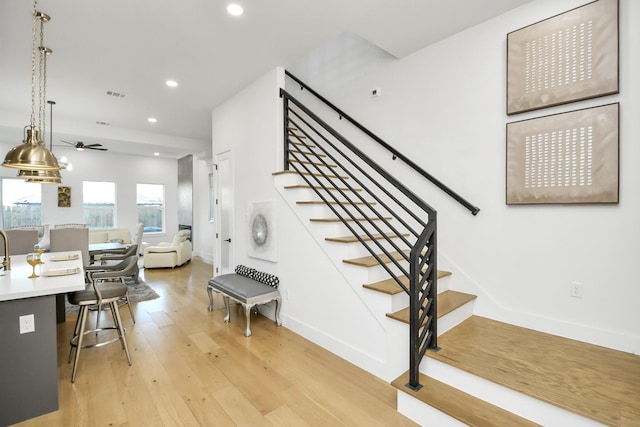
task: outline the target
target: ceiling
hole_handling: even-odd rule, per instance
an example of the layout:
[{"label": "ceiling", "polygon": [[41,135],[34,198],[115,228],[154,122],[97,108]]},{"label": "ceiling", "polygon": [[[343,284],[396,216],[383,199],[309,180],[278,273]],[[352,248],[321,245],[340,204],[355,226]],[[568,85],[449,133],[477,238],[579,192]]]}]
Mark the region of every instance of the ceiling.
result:
[{"label": "ceiling", "polygon": [[[354,33],[400,58],[439,40],[519,6],[531,0],[300,0],[236,0],[246,12],[238,18],[226,13],[227,0],[39,0],[38,9],[53,18],[45,26],[45,46],[54,51],[47,61],[47,99],[57,102],[53,108],[53,144],[61,139],[102,144],[113,152],[146,155],[158,152],[163,156],[177,158],[187,154],[209,153],[211,149],[211,111],[222,102],[274,67],[288,65],[345,32]],[[31,107],[31,41],[33,4],[28,0],[0,0],[0,142],[15,144],[22,140],[22,128],[28,124]],[[165,86],[167,78],[178,82],[176,89]],[[148,123],[148,117],[156,117],[157,123]],[[107,95],[108,91],[126,95],[120,96]],[[50,111],[47,105],[47,122]]]}]

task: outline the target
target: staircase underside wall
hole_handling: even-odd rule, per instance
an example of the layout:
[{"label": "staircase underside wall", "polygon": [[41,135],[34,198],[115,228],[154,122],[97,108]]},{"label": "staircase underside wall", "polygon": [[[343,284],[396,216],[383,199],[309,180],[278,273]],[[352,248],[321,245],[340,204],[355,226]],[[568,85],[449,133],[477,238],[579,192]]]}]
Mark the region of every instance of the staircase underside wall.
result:
[{"label": "staircase underside wall", "polygon": [[279,224],[287,225],[278,229],[280,284],[280,289],[283,296],[283,302],[281,314],[284,326],[380,378],[388,378],[386,358],[386,332],[381,321],[362,302],[360,290],[354,290],[315,240],[298,216],[293,212],[284,199],[276,201]]}]

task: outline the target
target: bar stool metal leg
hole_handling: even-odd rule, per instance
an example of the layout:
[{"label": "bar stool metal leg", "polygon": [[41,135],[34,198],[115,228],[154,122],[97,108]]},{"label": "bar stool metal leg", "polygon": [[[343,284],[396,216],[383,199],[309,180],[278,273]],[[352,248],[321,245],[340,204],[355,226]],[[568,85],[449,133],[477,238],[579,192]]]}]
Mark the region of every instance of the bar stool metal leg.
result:
[{"label": "bar stool metal leg", "polygon": [[80,353],[82,346],[83,339],[85,330],[86,321],[88,310],[88,306],[84,305],[80,305],[80,310],[79,317],[81,318],[80,323],[79,331],[77,337],[77,343],[74,361],[73,365],[71,381],[72,383],[75,381]]},{"label": "bar stool metal leg", "polygon": [[117,329],[124,349],[126,354],[129,366],[131,366],[131,360],[127,342],[125,336],[125,331],[123,327],[117,301],[111,303],[112,307],[112,311],[115,315]]}]

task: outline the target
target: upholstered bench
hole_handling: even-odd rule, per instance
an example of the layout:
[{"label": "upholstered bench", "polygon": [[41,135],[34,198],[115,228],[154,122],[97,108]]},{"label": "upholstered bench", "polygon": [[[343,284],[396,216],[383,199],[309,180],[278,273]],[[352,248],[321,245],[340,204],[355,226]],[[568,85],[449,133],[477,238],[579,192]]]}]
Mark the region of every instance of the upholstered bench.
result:
[{"label": "upholstered bench", "polygon": [[263,304],[273,301],[276,301],[275,322],[279,327],[282,324],[279,317],[281,298],[277,287],[265,284],[246,276],[235,273],[231,273],[213,277],[208,281],[207,290],[210,302],[208,310],[213,312],[213,291],[222,294],[226,310],[226,314],[224,321],[228,323],[230,320],[230,313],[229,298],[239,303],[244,307],[246,320],[246,328],[244,334],[247,338],[251,335],[250,324],[250,315],[252,310],[256,305]]}]

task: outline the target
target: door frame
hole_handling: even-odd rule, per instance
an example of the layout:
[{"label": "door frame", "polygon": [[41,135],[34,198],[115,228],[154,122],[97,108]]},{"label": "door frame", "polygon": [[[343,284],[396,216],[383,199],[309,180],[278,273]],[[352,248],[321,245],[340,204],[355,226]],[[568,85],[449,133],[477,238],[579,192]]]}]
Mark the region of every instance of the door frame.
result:
[{"label": "door frame", "polygon": [[[222,219],[220,198],[221,188],[220,169],[218,166],[221,161],[228,161],[228,177],[229,190],[228,223],[229,233],[233,239],[234,221],[234,192],[232,150],[227,150],[220,153],[216,154],[215,161],[215,175],[216,179],[215,192],[215,215],[218,220],[216,221],[215,234],[216,240],[215,245],[214,270],[214,276],[222,273],[221,269],[222,259],[222,252],[224,248],[222,234]],[[233,264],[233,252],[230,245],[227,247],[229,251],[228,257],[230,269]]]}]

